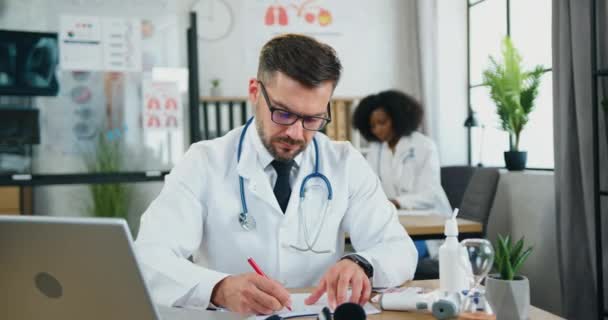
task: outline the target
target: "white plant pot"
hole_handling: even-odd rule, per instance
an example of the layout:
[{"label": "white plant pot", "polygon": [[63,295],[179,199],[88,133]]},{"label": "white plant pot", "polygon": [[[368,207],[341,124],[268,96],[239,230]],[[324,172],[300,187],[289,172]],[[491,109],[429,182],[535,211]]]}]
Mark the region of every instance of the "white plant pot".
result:
[{"label": "white plant pot", "polygon": [[221,96],[222,94],[221,89],[218,85],[218,87],[211,87],[210,90],[210,96],[215,97]]},{"label": "white plant pot", "polygon": [[527,320],[529,312],[530,300],[529,280],[523,276],[516,276],[514,280],[508,281],[500,279],[498,274],[494,274],[487,277],[485,282],[487,298],[492,308],[498,319],[503,320]]}]

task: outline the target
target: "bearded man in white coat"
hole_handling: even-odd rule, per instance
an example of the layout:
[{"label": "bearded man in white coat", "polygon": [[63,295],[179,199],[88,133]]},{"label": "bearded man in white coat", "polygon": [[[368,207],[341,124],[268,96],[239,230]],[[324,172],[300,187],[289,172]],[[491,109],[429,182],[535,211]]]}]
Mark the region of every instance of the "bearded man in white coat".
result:
[{"label": "bearded man in white coat", "polygon": [[[135,248],[154,301],[167,306],[221,307],[244,314],[268,314],[291,305],[288,288],[317,286],[305,302],[314,303],[326,292],[331,309],[346,301],[363,304],[369,300],[371,288],[397,286],[412,278],[417,262],[417,255],[412,240],[398,221],[395,208],[388,200],[378,179],[361,154],[348,143],[331,141],[319,131],[331,120],[330,101],[339,80],[342,67],[334,49],[307,36],[289,34],[276,37],[265,44],[260,53],[257,78],[249,80],[248,94],[255,116],[245,126],[234,129],[222,137],[193,144],[167,177],[163,189],[142,216]],[[248,264],[247,257],[253,257],[268,277],[259,276]],[[355,253],[344,254],[345,233],[349,234]]]}]

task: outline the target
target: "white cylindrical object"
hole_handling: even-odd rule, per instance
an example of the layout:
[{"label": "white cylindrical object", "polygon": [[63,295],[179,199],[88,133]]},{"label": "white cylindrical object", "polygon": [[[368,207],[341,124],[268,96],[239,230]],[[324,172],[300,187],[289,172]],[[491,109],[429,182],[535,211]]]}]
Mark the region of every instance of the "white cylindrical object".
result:
[{"label": "white cylindrical object", "polygon": [[418,292],[413,288],[409,288],[401,292],[396,292],[386,293],[382,295],[379,302],[380,306],[383,310],[408,311],[430,311],[431,305],[433,301],[432,295]]},{"label": "white cylindrical object", "polygon": [[455,293],[453,292],[460,293],[464,290],[469,289],[468,277],[469,273],[465,268],[467,267],[463,262],[466,257],[466,249],[462,246],[460,244],[455,236],[448,236],[445,242],[439,249],[439,268],[440,290],[444,292]]},{"label": "white cylindrical object", "polygon": [[452,218],[450,219],[445,220],[444,227],[444,235],[447,237],[457,237],[459,234],[458,226],[456,218]]}]

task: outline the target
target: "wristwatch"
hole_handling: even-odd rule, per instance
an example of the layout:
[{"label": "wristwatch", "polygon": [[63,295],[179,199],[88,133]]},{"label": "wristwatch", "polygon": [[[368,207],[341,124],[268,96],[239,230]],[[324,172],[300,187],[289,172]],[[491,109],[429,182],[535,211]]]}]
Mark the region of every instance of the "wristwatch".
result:
[{"label": "wristwatch", "polygon": [[351,254],[341,258],[340,260],[347,259],[352,261],[355,262],[358,266],[362,268],[367,277],[371,279],[373,276],[373,266],[366,259],[359,255],[355,254]]}]

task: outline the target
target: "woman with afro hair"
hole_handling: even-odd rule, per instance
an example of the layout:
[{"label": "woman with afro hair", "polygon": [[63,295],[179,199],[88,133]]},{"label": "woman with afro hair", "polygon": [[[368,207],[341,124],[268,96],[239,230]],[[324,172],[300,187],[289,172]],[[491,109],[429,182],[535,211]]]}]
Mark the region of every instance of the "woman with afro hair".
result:
[{"label": "woman with afro hair", "polygon": [[362,99],[355,111],[353,121],[355,126],[370,144],[367,160],[380,179],[384,190],[388,198],[398,209],[431,211],[442,215],[449,216],[451,212],[450,204],[440,183],[440,167],[437,149],[434,142],[429,138],[416,131],[420,126],[423,116],[423,109],[419,102],[411,96],[395,90],[389,90],[368,96]]}]

